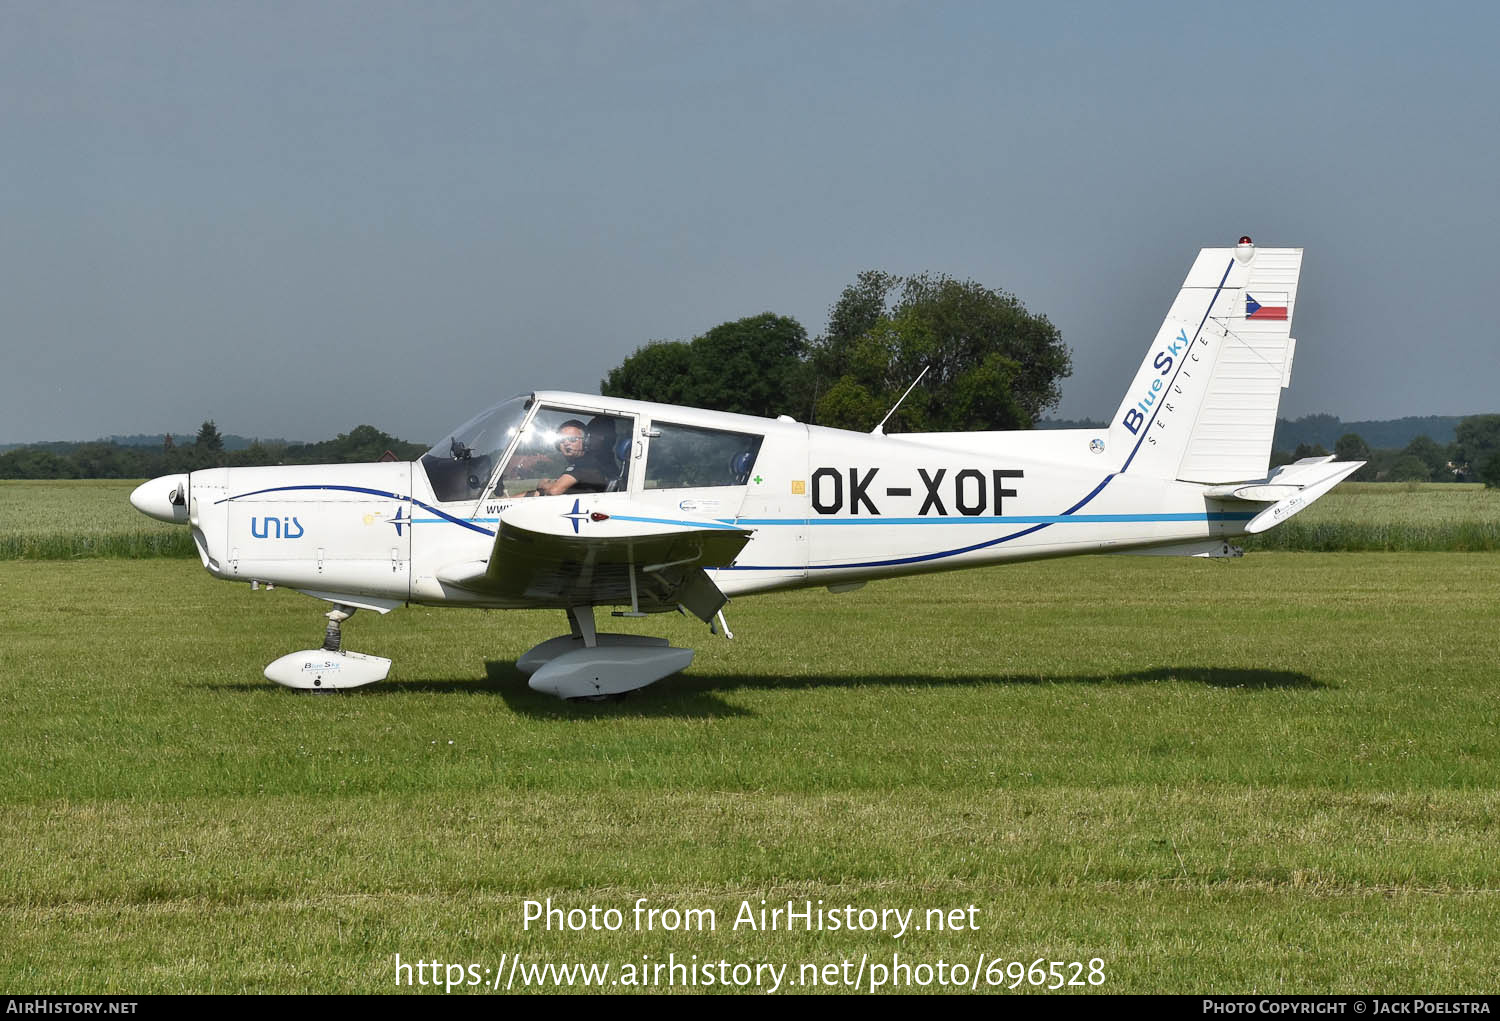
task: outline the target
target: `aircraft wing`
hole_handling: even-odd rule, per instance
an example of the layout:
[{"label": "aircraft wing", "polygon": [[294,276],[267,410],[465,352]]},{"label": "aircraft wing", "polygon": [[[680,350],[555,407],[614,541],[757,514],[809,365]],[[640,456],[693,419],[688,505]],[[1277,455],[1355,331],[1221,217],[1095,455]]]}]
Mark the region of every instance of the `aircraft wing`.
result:
[{"label": "aircraft wing", "polygon": [[437,572],[439,582],[529,606],[556,607],[633,603],[643,610],[666,610],[682,605],[707,622],[727,601],[703,569],[730,565],[752,536],[752,531],[712,519],[693,516],[664,517],[662,508],[611,499],[607,503],[592,494],[577,497],[535,498],[509,506],[503,513],[489,559],[450,565]]}]

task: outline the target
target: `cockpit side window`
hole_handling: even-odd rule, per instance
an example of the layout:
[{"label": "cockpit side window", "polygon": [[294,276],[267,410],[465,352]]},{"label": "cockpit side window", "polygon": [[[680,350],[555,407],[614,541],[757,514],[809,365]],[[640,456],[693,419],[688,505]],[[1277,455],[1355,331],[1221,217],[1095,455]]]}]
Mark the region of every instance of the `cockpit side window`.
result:
[{"label": "cockpit side window", "polygon": [[701,428],[654,421],[645,471],[645,489],[656,489],[744,486],[751,476],[763,439],[761,435]]},{"label": "cockpit side window", "polygon": [[542,407],[526,426],[501,473],[491,497],[517,497],[566,493],[580,494],[622,490],[627,486],[633,418],[590,413],[562,408]]}]

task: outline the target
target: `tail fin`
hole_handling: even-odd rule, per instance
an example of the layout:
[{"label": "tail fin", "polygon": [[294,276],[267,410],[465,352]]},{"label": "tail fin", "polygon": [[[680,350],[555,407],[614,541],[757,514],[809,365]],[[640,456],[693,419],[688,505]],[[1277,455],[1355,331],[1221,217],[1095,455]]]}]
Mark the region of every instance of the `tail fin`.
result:
[{"label": "tail fin", "polygon": [[1110,425],[1111,448],[1127,452],[1122,471],[1195,482],[1220,483],[1263,478],[1267,471],[1281,389],[1288,385],[1295,342],[1289,334],[1302,258],[1302,249],[1257,249],[1246,237],[1236,248],[1202,249]]}]

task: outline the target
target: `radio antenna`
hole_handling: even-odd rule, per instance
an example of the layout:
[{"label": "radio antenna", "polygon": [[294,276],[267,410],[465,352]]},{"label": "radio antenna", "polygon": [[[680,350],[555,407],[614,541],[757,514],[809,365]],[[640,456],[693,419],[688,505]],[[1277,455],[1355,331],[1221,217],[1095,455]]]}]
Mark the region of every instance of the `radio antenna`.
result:
[{"label": "radio antenna", "polygon": [[922,369],[923,370],[892,407],[878,425],[871,431],[871,435],[882,436],[884,425],[895,412],[910,393],[920,382],[930,369],[930,364]]}]

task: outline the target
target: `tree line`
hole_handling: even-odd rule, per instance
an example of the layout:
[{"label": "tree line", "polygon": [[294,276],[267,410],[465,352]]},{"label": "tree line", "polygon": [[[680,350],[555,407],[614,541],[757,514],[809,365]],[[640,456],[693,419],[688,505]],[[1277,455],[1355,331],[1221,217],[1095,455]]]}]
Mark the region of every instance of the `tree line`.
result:
[{"label": "tree line", "polygon": [[333,439],[314,443],[254,442],[242,450],[227,451],[214,420],[205,421],[191,441],[178,442],[169,433],[160,447],[146,447],[107,442],[21,446],[0,454],[0,478],[19,479],[107,478],[147,478],[221,466],[259,466],[289,464],[347,463],[377,461],[389,453],[399,460],[413,460],[427,449],[425,445],[403,441],[366,424]]},{"label": "tree line", "polygon": [[1340,461],[1363,460],[1367,464],[1349,478],[1353,481],[1431,482],[1482,482],[1491,487],[1500,487],[1500,413],[1464,417],[1455,427],[1455,441],[1441,445],[1423,433],[1401,448],[1372,448],[1357,432],[1347,432],[1337,440],[1331,452],[1318,443],[1301,443],[1292,451],[1279,450],[1272,453],[1271,465],[1285,464],[1306,457],[1333,455]]},{"label": "tree line", "polygon": [[1388,420],[1344,421],[1337,416],[1324,413],[1304,415],[1294,420],[1277,418],[1274,445],[1278,449],[1291,450],[1301,443],[1318,444],[1331,449],[1344,434],[1357,433],[1373,449],[1401,449],[1418,435],[1425,435],[1442,446],[1454,442],[1456,425],[1466,416],[1411,416]]}]

